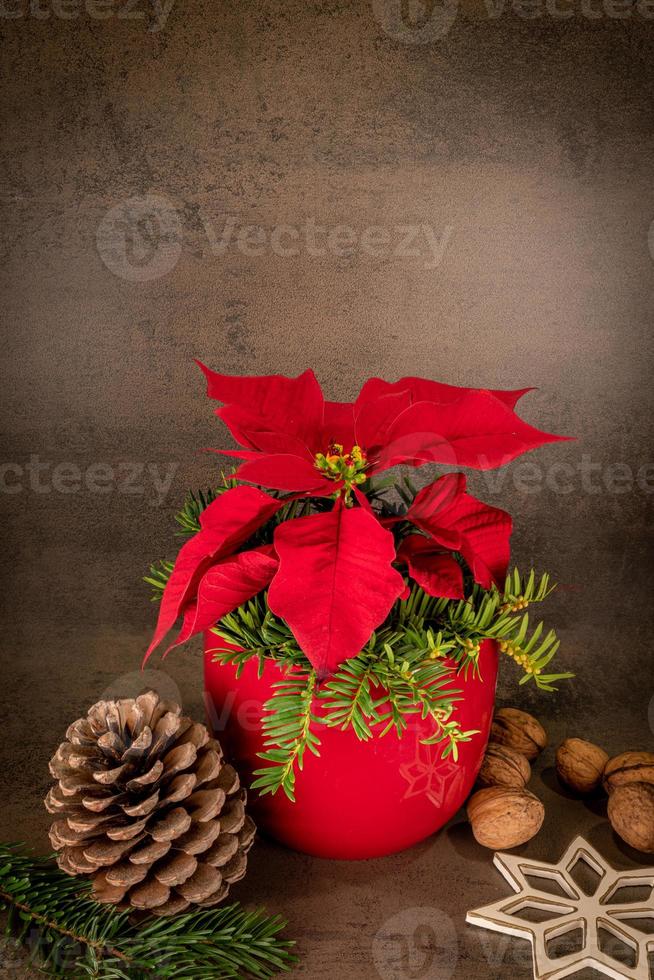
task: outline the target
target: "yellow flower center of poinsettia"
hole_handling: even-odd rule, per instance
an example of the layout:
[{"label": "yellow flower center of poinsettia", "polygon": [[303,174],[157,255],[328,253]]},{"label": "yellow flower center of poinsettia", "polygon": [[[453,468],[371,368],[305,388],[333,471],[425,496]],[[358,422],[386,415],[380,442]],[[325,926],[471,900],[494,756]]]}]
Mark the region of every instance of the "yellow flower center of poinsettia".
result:
[{"label": "yellow flower center of poinsettia", "polygon": [[354,485],[362,484],[366,479],[365,470],[367,463],[366,453],[358,445],[354,445],[349,452],[345,452],[342,444],[332,443],[325,454],[319,453],[315,454],[315,466],[329,478],[343,482],[348,492]]}]

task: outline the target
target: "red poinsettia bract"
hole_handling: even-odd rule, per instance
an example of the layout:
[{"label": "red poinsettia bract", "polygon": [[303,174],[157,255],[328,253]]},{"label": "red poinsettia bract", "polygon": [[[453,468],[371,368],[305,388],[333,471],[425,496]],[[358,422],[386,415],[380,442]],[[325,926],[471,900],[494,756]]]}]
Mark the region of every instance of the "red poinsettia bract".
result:
[{"label": "red poinsettia bract", "polygon": [[[518,418],[513,408],[526,390],[496,391],[461,388],[412,377],[391,384],[376,378],[365,383],[355,403],[326,402],[312,370],[294,378],[277,376],[241,378],[218,374],[200,365],[208,380],[208,395],[224,403],[217,411],[241,448],[219,451],[242,460],[235,476],[240,480],[289,495],[274,497],[252,486],[237,486],[218,497],[201,515],[201,531],[183,546],[163,595],[159,620],[147,657],[181,616],[183,624],[174,645],[215,624],[220,618],[267,587],[270,610],[286,622],[320,678],[334,671],[343,661],[357,654],[408,588],[400,568],[430,594],[451,598],[463,597],[463,569],[454,552],[462,558],[476,581],[486,589],[503,579],[508,564],[511,517],[467,494],[464,474],[446,474],[418,492],[405,515],[381,518],[365,495],[370,477],[400,463],[418,467],[430,461],[482,469],[495,468],[542,444],[564,438],[539,431]],[[243,547],[291,498],[332,497],[332,508],[278,523],[270,546]],[[402,521],[403,532],[397,550],[394,529]]]}]

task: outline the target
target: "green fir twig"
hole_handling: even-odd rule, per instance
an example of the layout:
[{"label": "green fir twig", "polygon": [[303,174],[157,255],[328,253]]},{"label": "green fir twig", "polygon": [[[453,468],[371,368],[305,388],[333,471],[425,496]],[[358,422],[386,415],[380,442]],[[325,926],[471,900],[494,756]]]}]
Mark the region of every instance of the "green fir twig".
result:
[{"label": "green fir twig", "polygon": [[176,916],[158,918],[151,916],[135,921],[126,913],[96,902],[90,898],[90,883],[80,878],[72,878],[61,872],[52,859],[33,857],[23,845],[0,845],[0,908],[8,913],[6,932],[25,947],[33,964],[48,975],[99,980],[149,980],[155,976],[175,980],[208,980],[252,977],[261,980],[290,969],[296,960],[291,950],[293,943],[279,936],[286,924],[279,916],[269,916],[263,910],[247,911],[237,904],[206,910],[198,909]]},{"label": "green fir twig", "polygon": [[319,739],[314,729],[321,722],[313,710],[316,685],[316,672],[311,670],[306,673],[292,673],[273,685],[273,695],[264,705],[263,729],[265,749],[259,757],[272,765],[254,771],[256,778],[252,784],[263,795],[283,789],[289,799],[294,801],[296,767],[302,771],[306,751],[319,755]]},{"label": "green fir twig", "polygon": [[176,531],[177,535],[182,536],[193,535],[201,530],[200,515],[211,503],[228,490],[236,486],[237,482],[231,472],[227,474],[221,472],[221,482],[219,486],[196,491],[189,491],[179,512],[175,515],[175,519],[180,529]]},{"label": "green fir twig", "polygon": [[[397,601],[385,623],[375,632],[359,655],[345,662],[318,690],[313,683],[311,666],[286,623],[273,615],[267,604],[267,594],[263,592],[222,619],[213,630],[219,639],[239,649],[225,649],[219,641],[212,653],[216,662],[235,664],[239,674],[250,660],[256,659],[260,675],[268,660],[277,663],[284,678],[266,704],[265,722],[266,750],[260,756],[269,766],[257,771],[256,787],[266,794],[282,789],[293,800],[296,765],[299,769],[306,749],[319,755],[319,737],[314,730],[320,725],[353,730],[360,740],[385,736],[393,729],[400,738],[413,717],[429,720],[433,732],[422,740],[426,744],[442,744],[442,755],[457,758],[459,744],[470,741],[478,732],[460,728],[455,712],[462,693],[456,678],[480,673],[479,658],[483,641],[492,640],[525,671],[521,684],[532,680],[541,690],[552,691],[556,682],[573,675],[543,672],[560,645],[553,630],[545,633],[542,622],[531,628],[527,607],[545,600],[553,590],[547,574],[538,579],[533,571],[525,578],[517,570],[510,573],[502,590],[471,585],[466,600],[451,600],[430,596],[415,584],[407,599]],[[312,710],[319,702],[321,711]]]}]

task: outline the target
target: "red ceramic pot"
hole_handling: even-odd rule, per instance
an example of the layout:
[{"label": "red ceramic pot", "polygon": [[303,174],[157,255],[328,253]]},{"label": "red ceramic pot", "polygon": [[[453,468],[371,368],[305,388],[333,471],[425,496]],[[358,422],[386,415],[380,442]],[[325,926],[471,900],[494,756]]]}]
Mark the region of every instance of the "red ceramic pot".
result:
[{"label": "red ceramic pot", "polygon": [[[458,677],[455,686],[464,693],[456,714],[463,730],[477,729],[481,733],[460,746],[458,762],[441,758],[441,747],[421,745],[419,740],[431,732],[428,722],[416,719],[400,739],[393,730],[383,737],[360,742],[353,732],[319,726],[320,758],[306,753],[304,767],[296,776],[296,803],[290,802],[282,791],[261,797],[254,791],[250,793],[250,809],[260,829],[293,849],[326,858],[361,859],[386,855],[407,848],[437,831],[457,812],[469,794],[481,764],[489,733],[496,686],[498,660],[496,643],[484,641],[479,658],[481,677]],[[221,643],[213,633],[205,634],[205,687],[209,720],[229,756],[248,783],[253,770],[265,765],[257,756],[263,749],[261,722],[263,704],[271,695],[271,685],[282,676],[276,664],[268,662],[260,679],[254,661],[249,662],[237,681],[234,668],[213,663],[211,651]]]}]

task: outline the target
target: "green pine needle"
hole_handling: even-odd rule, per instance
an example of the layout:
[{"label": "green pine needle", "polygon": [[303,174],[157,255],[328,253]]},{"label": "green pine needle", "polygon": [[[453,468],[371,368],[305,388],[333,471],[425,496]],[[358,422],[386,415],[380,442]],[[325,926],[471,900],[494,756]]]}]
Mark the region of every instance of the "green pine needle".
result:
[{"label": "green pine needle", "polygon": [[311,670],[306,674],[292,673],[273,686],[273,695],[264,706],[263,726],[265,751],[259,754],[261,759],[273,765],[255,771],[254,775],[258,777],[251,785],[265,795],[283,789],[290,800],[295,802],[295,767],[302,769],[306,750],[319,755],[319,739],[314,730],[315,726],[322,722],[312,711],[316,686],[316,672]]},{"label": "green pine needle", "polygon": [[290,951],[294,943],[279,936],[287,924],[278,916],[269,916],[262,910],[248,912],[237,903],[215,909],[197,909],[172,917],[147,917],[134,922],[128,913],[96,902],[90,898],[90,881],[65,875],[52,859],[34,857],[21,845],[0,845],[0,909],[7,911],[7,932],[26,948],[33,963],[47,975],[100,980],[148,980],[153,977],[181,980],[226,980],[249,977],[264,980],[293,966],[296,957]]},{"label": "green pine needle", "polygon": [[144,581],[152,587],[151,601],[155,602],[160,600],[174,567],[174,562],[165,560],[161,560],[150,566],[149,575],[144,577]]},{"label": "green pine needle", "polygon": [[222,485],[217,488],[211,488],[195,492],[189,491],[181,509],[174,518],[181,528],[176,533],[181,536],[191,535],[200,531],[200,515],[213,501],[228,489],[237,484],[232,478],[223,476]]}]

